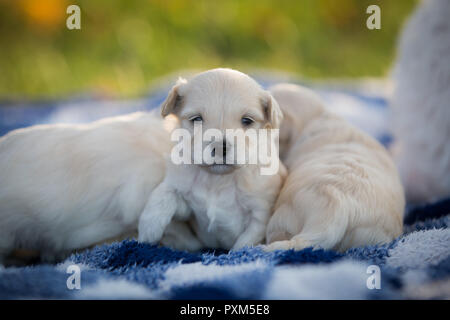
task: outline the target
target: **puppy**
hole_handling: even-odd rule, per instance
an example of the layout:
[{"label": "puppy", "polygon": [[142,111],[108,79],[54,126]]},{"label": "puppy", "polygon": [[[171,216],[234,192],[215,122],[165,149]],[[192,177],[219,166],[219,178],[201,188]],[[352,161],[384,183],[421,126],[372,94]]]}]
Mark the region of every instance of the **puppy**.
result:
[{"label": "puppy", "polygon": [[[280,189],[285,171],[280,163],[279,170],[270,175],[261,174],[262,164],[222,163],[215,158],[208,164],[204,159],[197,164],[168,162],[166,176],[163,182],[153,192],[140,220],[138,232],[140,241],[154,243],[160,242],[178,249],[197,250],[203,247],[233,249],[259,244],[263,242],[267,225],[274,202]],[[227,159],[230,151],[236,148],[236,143],[225,134],[227,129],[240,130],[247,134],[251,128],[256,130],[266,128],[277,129],[282,118],[282,114],[277,103],[268,92],[263,90],[255,81],[245,74],[229,69],[215,69],[197,75],[189,81],[181,80],[173,87],[162,107],[162,116],[174,115],[179,121],[179,127],[189,133],[191,146],[195,144],[195,139],[202,138],[195,131],[195,126],[201,125],[203,133],[211,129],[224,133],[220,141],[206,141],[201,150],[209,150],[213,156],[220,152]],[[273,153],[278,161],[278,154],[276,149]]]},{"label": "puppy", "polygon": [[402,233],[402,221],[405,202],[403,191],[396,168],[385,149],[376,141],[337,116],[325,110],[319,97],[309,90],[295,85],[281,84],[271,88],[270,91],[279,104],[285,116],[280,133],[280,145],[286,149],[280,151],[289,174],[276,202],[273,215],[268,224],[266,238],[268,245],[266,250],[287,249],[302,249],[306,247],[322,248],[343,251],[353,247],[388,242]]},{"label": "puppy", "polygon": [[90,124],[74,125],[40,125],[14,131],[0,138],[0,259],[4,259],[12,250],[20,248],[40,251],[42,261],[52,262],[63,257],[72,250],[87,247],[99,242],[125,234],[137,231],[138,220],[153,190],[163,179],[165,168],[164,153],[169,153],[171,148],[170,135],[165,129],[162,118],[145,113],[137,113],[129,115],[105,119]]},{"label": "puppy", "polygon": [[450,0],[430,0],[422,2],[408,23],[400,39],[398,55],[393,74],[395,89],[391,102],[392,118],[391,124],[394,135],[394,144],[392,149],[405,189],[408,202],[419,203],[433,201],[450,196],[450,62]]}]

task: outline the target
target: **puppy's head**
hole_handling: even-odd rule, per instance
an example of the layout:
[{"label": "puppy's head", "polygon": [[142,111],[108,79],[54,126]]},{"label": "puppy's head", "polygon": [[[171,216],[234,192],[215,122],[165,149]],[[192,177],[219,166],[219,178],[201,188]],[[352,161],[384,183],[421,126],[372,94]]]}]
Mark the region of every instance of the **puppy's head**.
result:
[{"label": "puppy's head", "polygon": [[[213,156],[218,153],[228,160],[228,151],[235,146],[235,142],[227,139],[227,129],[247,131],[249,129],[278,129],[282,118],[282,113],[277,103],[269,92],[264,90],[251,78],[245,74],[231,69],[214,69],[199,74],[189,80],[180,79],[171,90],[161,109],[162,116],[174,115],[179,119],[180,127],[189,131],[192,138],[192,147],[195,143],[194,139],[202,139],[194,129],[201,124],[202,134],[206,132],[222,132],[222,139],[203,143],[202,148],[203,152],[211,152]],[[214,173],[229,173],[239,166],[235,163],[231,164],[227,160],[225,164],[215,162],[206,164],[203,160],[202,163],[197,163],[207,170]]]}]

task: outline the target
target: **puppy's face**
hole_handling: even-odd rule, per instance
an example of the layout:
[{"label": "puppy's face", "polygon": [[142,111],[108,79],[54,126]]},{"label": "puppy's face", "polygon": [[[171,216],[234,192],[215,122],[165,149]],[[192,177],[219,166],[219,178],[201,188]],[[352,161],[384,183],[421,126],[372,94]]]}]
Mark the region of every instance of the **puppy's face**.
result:
[{"label": "puppy's face", "polygon": [[[167,99],[162,106],[162,116],[172,114],[177,117],[181,128],[186,130],[190,133],[192,150],[192,161],[212,173],[222,174],[229,173],[241,165],[236,162],[237,150],[236,139],[230,139],[227,135],[230,131],[246,133],[248,129],[278,128],[281,121],[282,115],[277,103],[268,92],[263,90],[253,79],[240,72],[228,69],[215,69],[197,75],[189,81],[181,80],[173,87]],[[201,163],[194,161],[195,151],[195,144],[202,140],[201,150],[203,154]],[[205,161],[205,155],[211,155],[213,161]],[[247,136],[245,146],[249,147],[249,140]],[[215,136],[208,139],[208,134]]]}]

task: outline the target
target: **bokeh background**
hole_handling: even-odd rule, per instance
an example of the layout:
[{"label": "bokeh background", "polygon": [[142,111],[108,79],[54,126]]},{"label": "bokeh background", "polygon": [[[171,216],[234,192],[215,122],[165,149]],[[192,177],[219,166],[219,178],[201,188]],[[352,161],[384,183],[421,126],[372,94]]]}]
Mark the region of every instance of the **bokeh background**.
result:
[{"label": "bokeh background", "polygon": [[[50,0],[0,0],[0,101],[56,99],[83,94],[90,94],[111,97],[133,97],[142,95],[163,76],[184,69],[205,69],[217,67],[233,67],[245,72],[256,69],[273,70],[291,73],[306,79],[380,77],[387,76],[395,56],[396,41],[399,31],[417,3],[413,0],[225,0],[86,0],[82,1]],[[382,29],[373,31],[366,29],[366,7],[374,3],[381,7]],[[75,3],[81,7],[81,30],[67,30],[66,25],[66,7]]]}]

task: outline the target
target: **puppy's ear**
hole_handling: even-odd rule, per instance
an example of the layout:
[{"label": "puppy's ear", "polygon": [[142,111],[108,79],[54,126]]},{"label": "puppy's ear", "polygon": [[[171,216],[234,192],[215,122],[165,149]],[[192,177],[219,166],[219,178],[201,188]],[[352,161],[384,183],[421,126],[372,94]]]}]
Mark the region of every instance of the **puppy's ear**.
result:
[{"label": "puppy's ear", "polygon": [[273,97],[268,91],[264,91],[263,96],[261,100],[261,103],[267,124],[273,129],[275,129],[279,128],[283,118],[283,114],[277,102]]},{"label": "puppy's ear", "polygon": [[165,117],[170,114],[176,114],[179,110],[182,104],[183,100],[181,93],[180,94],[182,88],[187,82],[184,78],[179,78],[177,82],[172,88],[169,93],[166,99],[162,104],[161,109],[161,113],[162,117]]}]

